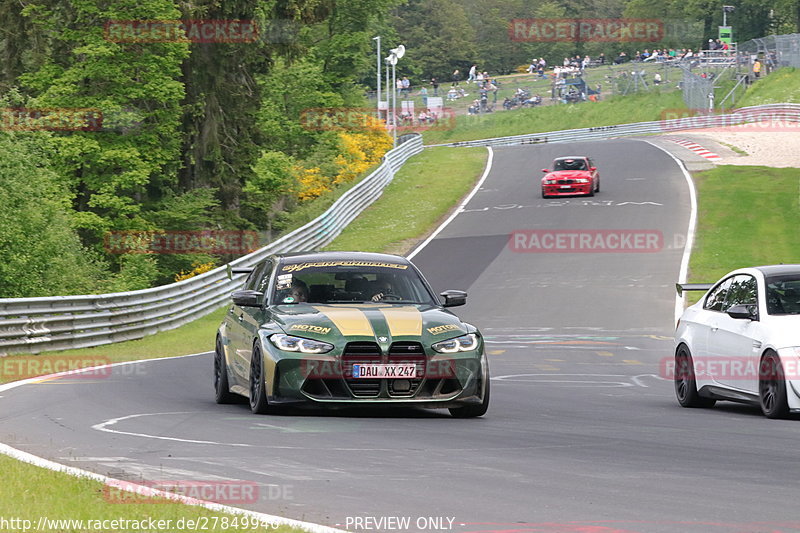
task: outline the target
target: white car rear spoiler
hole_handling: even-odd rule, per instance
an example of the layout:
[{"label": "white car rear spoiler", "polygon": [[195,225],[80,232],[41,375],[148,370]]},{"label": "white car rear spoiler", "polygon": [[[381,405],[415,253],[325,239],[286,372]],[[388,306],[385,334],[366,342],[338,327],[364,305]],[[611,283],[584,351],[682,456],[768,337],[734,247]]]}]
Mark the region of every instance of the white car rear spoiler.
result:
[{"label": "white car rear spoiler", "polygon": [[712,283],[707,284],[703,283],[686,283],[682,284],[678,283],[676,285],[677,294],[682,296],[683,291],[706,291],[712,288],[715,285]]}]

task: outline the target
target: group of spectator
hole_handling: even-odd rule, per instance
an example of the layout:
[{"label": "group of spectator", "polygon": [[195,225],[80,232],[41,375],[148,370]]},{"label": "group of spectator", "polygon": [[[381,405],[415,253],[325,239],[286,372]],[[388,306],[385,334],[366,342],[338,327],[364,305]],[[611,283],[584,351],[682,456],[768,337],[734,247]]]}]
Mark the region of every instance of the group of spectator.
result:
[{"label": "group of spectator", "polygon": [[412,126],[417,125],[422,126],[436,123],[439,118],[438,114],[425,107],[425,109],[420,111],[415,119],[413,113],[405,111],[400,113],[398,117],[398,124],[402,126]]},{"label": "group of spectator", "polygon": [[730,49],[728,43],[723,42],[719,39],[713,40],[715,39],[709,39],[707,49],[710,50],[721,50],[726,51]]},{"label": "group of spectator", "polygon": [[540,78],[545,78],[545,70],[547,66],[547,63],[545,59],[540,57],[539,59],[534,58],[531,62],[527,70],[528,73],[536,72]]}]

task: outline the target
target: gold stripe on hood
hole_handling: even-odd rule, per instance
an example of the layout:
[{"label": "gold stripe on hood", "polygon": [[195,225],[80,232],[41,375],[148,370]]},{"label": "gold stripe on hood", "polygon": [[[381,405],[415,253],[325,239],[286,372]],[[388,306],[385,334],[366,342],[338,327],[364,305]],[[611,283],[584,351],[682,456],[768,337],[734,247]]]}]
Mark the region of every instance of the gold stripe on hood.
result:
[{"label": "gold stripe on hood", "polygon": [[389,307],[380,309],[386,320],[392,337],[403,336],[420,336],[422,333],[422,314],[416,307],[409,306],[405,307]]},{"label": "gold stripe on hood", "polygon": [[370,336],[374,337],[375,334],[371,325],[365,314],[360,309],[349,307],[313,306],[313,307],[331,321],[337,328],[343,336]]}]

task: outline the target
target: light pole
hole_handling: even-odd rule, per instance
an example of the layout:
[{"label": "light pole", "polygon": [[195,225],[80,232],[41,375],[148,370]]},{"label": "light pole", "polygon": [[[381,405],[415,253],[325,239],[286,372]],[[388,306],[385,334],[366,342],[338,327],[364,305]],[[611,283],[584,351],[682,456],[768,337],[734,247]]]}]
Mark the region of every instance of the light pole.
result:
[{"label": "light pole", "polygon": [[723,26],[727,26],[727,15],[729,12],[733,12],[735,10],[735,6],[725,5],[723,5]]},{"label": "light pole", "polygon": [[397,47],[390,50],[390,54],[386,61],[392,66],[392,111],[393,119],[392,117],[393,129],[393,145],[397,146],[397,135],[396,112],[397,95],[396,80],[396,65],[398,60],[404,56],[405,48],[402,44]]},{"label": "light pole", "polygon": [[377,90],[377,97],[376,106],[377,116],[379,120],[380,118],[381,88],[381,36],[377,36],[373,38],[377,43],[376,68]]}]

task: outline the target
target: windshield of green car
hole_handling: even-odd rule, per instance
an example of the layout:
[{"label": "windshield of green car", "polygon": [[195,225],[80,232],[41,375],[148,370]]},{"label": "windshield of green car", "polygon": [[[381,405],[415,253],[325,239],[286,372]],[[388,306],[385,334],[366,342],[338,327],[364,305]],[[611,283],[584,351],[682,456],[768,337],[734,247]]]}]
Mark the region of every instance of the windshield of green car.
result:
[{"label": "windshield of green car", "polygon": [[408,264],[365,261],[326,261],[324,262],[308,262],[283,264],[276,274],[272,302],[279,305],[301,303],[332,304],[352,304],[372,302],[407,304],[437,304],[415,269]]}]

